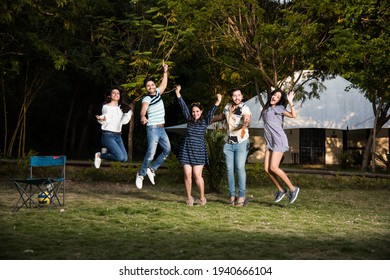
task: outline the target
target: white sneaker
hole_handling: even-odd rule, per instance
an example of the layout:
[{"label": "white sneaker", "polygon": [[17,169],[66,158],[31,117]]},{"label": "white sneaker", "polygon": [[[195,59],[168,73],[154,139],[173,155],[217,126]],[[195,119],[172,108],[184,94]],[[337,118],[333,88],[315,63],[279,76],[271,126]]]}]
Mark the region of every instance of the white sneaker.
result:
[{"label": "white sneaker", "polygon": [[143,185],[143,183],[144,177],[142,176],[137,173],[136,178],[136,186],[138,189],[142,189]]},{"label": "white sneaker", "polygon": [[155,172],[150,169],[152,168],[148,168],[147,171],[147,175],[152,184],[155,185],[155,176],[156,176]]},{"label": "white sneaker", "polygon": [[108,149],[107,151],[107,148],[101,148],[101,152],[102,154],[107,153]]},{"label": "white sneaker", "polygon": [[100,155],[102,153],[98,152],[96,153],[95,154],[94,164],[97,169],[99,169],[101,164],[101,160]]}]

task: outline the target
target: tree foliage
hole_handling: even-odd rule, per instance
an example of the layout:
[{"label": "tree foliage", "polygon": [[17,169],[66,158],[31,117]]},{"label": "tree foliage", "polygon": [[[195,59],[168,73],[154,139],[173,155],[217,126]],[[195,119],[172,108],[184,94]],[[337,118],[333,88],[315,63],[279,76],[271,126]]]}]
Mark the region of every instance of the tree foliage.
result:
[{"label": "tree foliage", "polygon": [[329,42],[329,49],[322,64],[329,67],[330,71],[341,74],[362,90],[366,97],[372,102],[375,119],[375,123],[370,135],[365,149],[362,169],[365,171],[368,166],[373,143],[373,138],[386,122],[390,120],[390,50],[389,46],[390,38],[390,9],[387,1],[366,0],[352,1],[338,1],[335,6],[338,17],[338,24],[331,30],[332,38]]},{"label": "tree foliage", "polygon": [[[204,8],[200,10],[202,24],[197,25],[197,36],[205,53],[219,71],[216,76],[222,81],[231,85],[243,85],[258,95],[265,87],[270,94],[272,88],[281,87],[288,77],[294,77],[295,72],[307,69],[312,69],[313,59],[321,52],[328,35],[329,34],[323,31],[330,28],[325,20],[321,22],[313,19],[314,9],[307,8],[299,1],[295,3],[286,2],[282,4],[274,1],[203,1]],[[191,10],[194,15],[184,17],[193,19],[198,12],[195,8]],[[286,86],[286,90],[294,89],[295,81]],[[191,4],[200,5],[198,1]]]},{"label": "tree foliage", "polygon": [[[6,156],[20,156],[33,149],[67,154],[71,158],[89,157],[100,146],[99,129],[93,116],[100,111],[108,85],[123,85],[127,99],[139,100],[144,93],[143,80],[148,75],[160,80],[163,60],[170,65],[169,88],[179,82],[183,88],[183,94],[188,102],[201,101],[206,105],[212,102],[216,93],[225,93],[233,87],[241,87],[247,97],[258,95],[263,103],[274,87],[298,90],[298,98],[310,98],[320,95],[321,85],[313,82],[312,93],[304,92],[296,87],[295,81],[287,82],[289,78],[303,70],[314,70],[314,77],[329,73],[342,75],[361,88],[372,103],[377,119],[376,132],[389,120],[389,10],[387,1],[379,0],[338,1],[322,0],[298,0],[294,1],[256,0],[150,0],[90,0],[18,1],[4,0],[0,7],[0,49],[1,91],[3,114],[1,148]],[[139,147],[143,136],[136,114],[128,131],[129,158],[131,158],[133,139]],[[168,122],[179,117],[175,112],[175,97],[164,95]],[[44,144],[48,138],[51,144]]]}]

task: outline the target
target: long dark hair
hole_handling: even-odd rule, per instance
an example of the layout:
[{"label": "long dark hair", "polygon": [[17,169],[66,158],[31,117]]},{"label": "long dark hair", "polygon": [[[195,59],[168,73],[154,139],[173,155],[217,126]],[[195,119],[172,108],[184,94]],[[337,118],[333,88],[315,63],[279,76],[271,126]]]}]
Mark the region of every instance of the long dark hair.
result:
[{"label": "long dark hair", "polygon": [[111,102],[111,94],[113,90],[118,90],[120,94],[120,98],[118,102],[118,106],[119,106],[123,113],[127,113],[130,109],[129,104],[133,102],[132,101],[126,102],[123,95],[123,90],[121,87],[117,86],[111,86],[113,87],[109,88],[107,94],[106,99],[104,104],[106,104]]},{"label": "long dark hair", "polygon": [[282,89],[276,88],[278,89],[273,90],[270,94],[267,101],[262,110],[260,116],[259,120],[262,118],[263,114],[271,105],[270,103],[271,103],[272,96],[278,92],[282,93],[281,94],[281,97],[277,104],[274,106],[281,105],[285,107],[286,107],[287,101],[287,97],[286,93],[281,90]]}]

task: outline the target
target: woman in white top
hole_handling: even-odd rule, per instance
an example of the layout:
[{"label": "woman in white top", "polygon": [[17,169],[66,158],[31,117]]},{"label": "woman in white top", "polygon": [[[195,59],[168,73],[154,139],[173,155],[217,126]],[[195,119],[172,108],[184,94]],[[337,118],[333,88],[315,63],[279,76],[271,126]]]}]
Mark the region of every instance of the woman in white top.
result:
[{"label": "woman in white top", "polygon": [[128,124],[133,114],[133,104],[126,105],[121,102],[122,89],[118,87],[111,87],[110,94],[107,99],[102,108],[102,115],[96,115],[97,120],[101,125],[102,133],[101,138],[102,146],[104,147],[101,152],[97,152],[95,155],[95,159],[94,163],[96,168],[99,168],[101,163],[101,159],[106,159],[114,161],[125,162],[128,160],[127,152],[123,142],[121,133],[123,125]]}]

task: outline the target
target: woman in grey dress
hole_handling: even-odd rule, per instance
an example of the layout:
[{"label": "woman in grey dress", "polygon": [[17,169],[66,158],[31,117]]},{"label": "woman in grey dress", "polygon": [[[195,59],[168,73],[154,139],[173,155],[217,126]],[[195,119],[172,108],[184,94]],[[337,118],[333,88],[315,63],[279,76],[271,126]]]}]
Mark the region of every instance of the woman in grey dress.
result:
[{"label": "woman in grey dress", "polygon": [[[286,184],[289,189],[289,203],[293,203],[296,199],[301,188],[293,185],[288,177],[282,169],[280,169],[280,163],[284,153],[289,150],[288,140],[283,128],[283,117],[295,118],[297,114],[293,102],[295,94],[292,90],[286,95],[282,90],[276,89],[271,94],[261,113],[264,123],[264,135],[266,142],[266,147],[264,167],[265,171],[269,177],[276,186],[278,190],[276,194],[275,202],[279,202],[288,192],[287,190],[283,188],[278,179],[279,178]],[[287,110],[285,106],[287,100],[290,107],[290,111]]]}]

